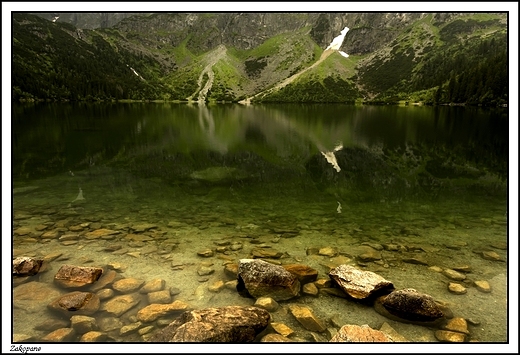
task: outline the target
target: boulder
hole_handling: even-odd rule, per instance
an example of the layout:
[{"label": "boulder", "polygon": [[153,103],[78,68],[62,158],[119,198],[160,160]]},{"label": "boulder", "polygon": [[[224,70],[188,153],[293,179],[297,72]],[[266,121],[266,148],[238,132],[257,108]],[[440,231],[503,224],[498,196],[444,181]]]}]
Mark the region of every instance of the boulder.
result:
[{"label": "boulder", "polygon": [[208,308],[200,310],[188,311],[182,314],[173,322],[166,327],[153,334],[148,340],[150,342],[215,342],[236,343],[253,342],[259,333],[261,333],[268,325],[270,318],[269,312],[263,309],[255,307],[229,306],[218,308]]},{"label": "boulder", "polygon": [[339,331],[331,338],[330,342],[346,342],[353,343],[360,342],[365,343],[388,342],[393,342],[392,338],[386,334],[378,330],[373,329],[367,325],[352,325],[348,324],[341,327]]},{"label": "boulder", "polygon": [[97,281],[103,273],[103,269],[94,267],[81,267],[69,265],[63,265],[58,271],[54,278],[54,282],[60,286],[66,288],[80,288],[93,283]]},{"label": "boulder", "polygon": [[85,292],[75,291],[64,295],[52,302],[48,306],[49,309],[64,314],[68,316],[72,315],[71,312],[78,315],[91,315],[95,313],[100,307],[100,301],[99,297],[95,294],[90,292]]},{"label": "boulder", "polygon": [[237,290],[242,296],[251,296],[254,298],[269,297],[277,301],[281,301],[290,299],[299,296],[300,287],[300,283],[296,277],[281,266],[275,265],[265,261],[257,259],[243,259],[239,260]]},{"label": "boulder", "polygon": [[333,269],[329,272],[329,276],[343,291],[354,299],[363,300],[380,293],[393,291],[394,287],[391,282],[372,272],[360,270],[352,266],[343,264]]},{"label": "boulder", "polygon": [[43,259],[36,259],[28,257],[18,257],[13,260],[13,276],[31,276],[37,274],[41,267],[43,263]]},{"label": "boulder", "polygon": [[374,306],[376,311],[385,316],[389,314],[391,319],[408,321],[420,323],[436,323],[442,320],[445,316],[441,306],[430,296],[419,292],[413,289],[404,289],[402,290],[394,291],[388,295],[380,297],[376,302]]}]

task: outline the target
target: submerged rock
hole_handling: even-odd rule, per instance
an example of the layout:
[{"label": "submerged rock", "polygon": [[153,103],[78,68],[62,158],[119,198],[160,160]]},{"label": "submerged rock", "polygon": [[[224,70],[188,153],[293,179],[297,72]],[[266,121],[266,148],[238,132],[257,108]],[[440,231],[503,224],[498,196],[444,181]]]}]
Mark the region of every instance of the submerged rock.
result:
[{"label": "submerged rock", "polygon": [[30,276],[34,275],[38,273],[43,263],[43,259],[38,259],[27,257],[18,257],[13,260],[13,276]]},{"label": "submerged rock", "polygon": [[[444,314],[440,307],[430,295],[420,293],[413,289],[404,289],[402,290],[394,291],[387,296],[383,296],[378,300],[386,311],[395,316],[402,319],[419,322],[433,322],[443,318]],[[379,310],[375,307],[377,312]]]},{"label": "submerged rock", "polygon": [[360,300],[368,298],[380,292],[389,292],[394,289],[393,283],[372,272],[360,270],[350,265],[340,265],[329,272],[329,277],[347,294],[353,298]]},{"label": "submerged rock", "polygon": [[302,326],[306,329],[310,331],[319,332],[325,332],[326,328],[325,324],[319,319],[315,316],[311,309],[303,306],[291,305],[289,309],[291,313]]},{"label": "submerged rock", "polygon": [[97,281],[103,273],[103,269],[94,267],[81,267],[69,265],[63,265],[58,271],[54,278],[54,282],[60,286],[66,288],[79,288],[93,283]]},{"label": "submerged rock", "polygon": [[466,334],[445,330],[438,330],[435,332],[435,336],[440,342],[457,343],[465,342],[467,337]]},{"label": "submerged rock", "polygon": [[217,342],[236,343],[253,342],[259,333],[261,333],[268,325],[270,318],[269,311],[256,307],[229,306],[218,308],[208,308],[200,310],[188,311],[182,314],[173,322],[165,328],[156,332],[147,340],[151,342]]},{"label": "submerged rock", "polygon": [[297,278],[283,267],[258,259],[240,259],[238,267],[238,276],[237,291],[244,296],[251,296],[255,298],[266,297],[270,297],[277,301],[287,300],[299,296],[300,287],[300,283]]},{"label": "submerged rock", "polygon": [[338,332],[332,338],[329,342],[347,342],[351,343],[356,342],[368,343],[383,342],[393,342],[393,339],[389,336],[381,331],[373,329],[367,325],[343,325]]},{"label": "submerged rock", "polygon": [[188,308],[188,304],[179,300],[173,302],[168,304],[151,304],[145,307],[138,311],[137,315],[137,319],[142,322],[152,322],[161,317],[176,312],[180,311],[184,311]]},{"label": "submerged rock", "polygon": [[48,305],[49,309],[60,312],[66,315],[71,315],[71,311],[78,315],[91,315],[95,313],[100,307],[100,301],[99,297],[95,294],[90,292],[85,292],[75,291],[64,295],[60,297]]},{"label": "submerged rock", "polygon": [[140,301],[136,295],[133,294],[129,295],[123,295],[117,296],[104,303],[101,307],[101,310],[105,311],[109,313],[118,317],[137,305]]}]

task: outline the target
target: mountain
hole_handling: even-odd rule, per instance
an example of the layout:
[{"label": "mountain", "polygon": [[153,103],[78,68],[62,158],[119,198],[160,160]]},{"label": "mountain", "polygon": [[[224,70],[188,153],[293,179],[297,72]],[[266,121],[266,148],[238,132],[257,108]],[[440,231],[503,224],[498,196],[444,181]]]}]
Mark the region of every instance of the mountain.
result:
[{"label": "mountain", "polygon": [[[507,13],[221,13],[79,14],[41,14],[13,13],[12,79],[14,100],[149,100],[275,102],[349,102],[392,103],[403,101],[431,104],[454,103],[493,105],[508,104],[507,34]],[[330,50],[329,45],[343,33],[342,42]]]},{"label": "mountain", "polygon": [[53,22],[67,23],[81,29],[91,29],[112,27],[125,18],[138,14],[140,13],[121,13],[105,12],[95,13],[73,12],[68,12],[64,13],[58,12],[52,13],[31,13]]}]

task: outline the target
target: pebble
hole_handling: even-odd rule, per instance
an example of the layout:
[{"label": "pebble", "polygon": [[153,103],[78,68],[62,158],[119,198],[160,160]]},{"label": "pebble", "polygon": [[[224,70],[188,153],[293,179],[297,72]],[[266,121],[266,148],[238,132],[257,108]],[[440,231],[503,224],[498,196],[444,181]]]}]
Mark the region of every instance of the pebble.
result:
[{"label": "pebble", "polygon": [[490,293],[491,291],[491,287],[487,281],[480,280],[474,282],[475,285],[478,290],[485,293]]},{"label": "pebble", "polygon": [[465,342],[466,340],[466,335],[462,333],[449,331],[445,330],[437,330],[435,333],[435,337],[441,342],[449,342],[456,343]]},{"label": "pebble", "polygon": [[469,335],[470,334],[468,330],[467,323],[465,319],[460,317],[456,317],[449,320],[447,324],[444,327],[445,330],[457,332],[462,333]]},{"label": "pebble", "polygon": [[457,283],[453,283],[451,281],[448,285],[448,290],[452,293],[460,295],[464,294],[467,292],[466,288],[462,285]]},{"label": "pebble", "polygon": [[219,280],[210,285],[208,288],[209,291],[214,292],[216,293],[221,291],[225,286],[225,285],[224,281],[220,280]]},{"label": "pebble", "polygon": [[496,261],[503,261],[499,254],[493,251],[483,251],[481,254],[482,257],[487,260]]},{"label": "pebble", "polygon": [[466,275],[463,274],[451,269],[444,269],[443,274],[444,275],[449,278],[456,281],[461,281],[466,279]]},{"label": "pebble", "polygon": [[213,250],[209,249],[207,249],[197,252],[197,256],[198,255],[202,257],[210,257],[214,256],[214,254]]}]

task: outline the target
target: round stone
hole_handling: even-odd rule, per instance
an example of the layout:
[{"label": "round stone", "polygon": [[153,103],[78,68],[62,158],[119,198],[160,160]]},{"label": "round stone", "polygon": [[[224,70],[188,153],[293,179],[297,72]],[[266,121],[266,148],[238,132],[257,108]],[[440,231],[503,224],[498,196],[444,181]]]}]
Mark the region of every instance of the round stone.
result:
[{"label": "round stone", "polygon": [[491,291],[491,287],[487,281],[480,280],[474,282],[475,285],[478,290],[485,293],[490,293]]},{"label": "round stone", "polygon": [[460,295],[464,294],[467,292],[466,288],[462,285],[457,283],[453,283],[451,281],[448,285],[448,290],[452,293]]}]

